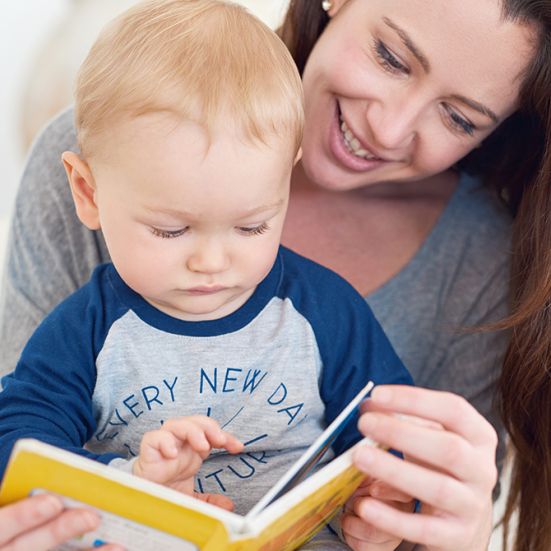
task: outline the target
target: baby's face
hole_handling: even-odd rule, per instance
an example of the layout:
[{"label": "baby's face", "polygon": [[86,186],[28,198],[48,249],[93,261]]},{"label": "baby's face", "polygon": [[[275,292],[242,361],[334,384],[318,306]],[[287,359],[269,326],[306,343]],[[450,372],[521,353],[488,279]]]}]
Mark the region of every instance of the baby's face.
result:
[{"label": "baby's face", "polygon": [[251,295],[270,270],[276,257],[288,201],[290,177],[293,163],[289,143],[275,139],[270,147],[250,143],[238,137],[229,126],[218,125],[219,131],[213,133],[210,148],[204,130],[197,124],[161,114],[152,114],[115,125],[102,149],[109,155],[100,155],[90,163],[97,187],[96,197],[102,230],[113,262],[123,280],[156,308],[174,317],[195,321],[221,318],[238,309]]}]

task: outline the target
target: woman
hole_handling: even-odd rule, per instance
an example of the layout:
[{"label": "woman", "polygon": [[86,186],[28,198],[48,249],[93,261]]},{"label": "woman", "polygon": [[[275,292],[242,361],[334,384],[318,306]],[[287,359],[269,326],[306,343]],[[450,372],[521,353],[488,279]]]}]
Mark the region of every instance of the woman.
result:
[{"label": "woman", "polygon": [[[404,513],[365,496],[352,501],[343,523],[347,541],[354,549],[369,549],[370,542],[396,536],[425,544],[431,550],[485,549],[491,528],[491,495],[495,480],[495,432],[476,408],[498,427],[492,401],[499,365],[506,347],[506,335],[498,332],[467,332],[464,328],[496,322],[506,316],[510,216],[480,181],[450,167],[460,165],[500,188],[514,210],[525,187],[531,184],[542,160],[540,117],[550,86],[535,89],[543,98],[526,95],[534,83],[532,64],[550,62],[551,55],[535,56],[546,38],[546,3],[515,0],[448,0],[444,3],[406,0],[297,0],[292,4],[281,32],[303,73],[307,116],[302,165],[294,174],[292,197],[284,241],[292,248],[342,273],[365,295],[418,385],[451,390],[468,398],[470,405],[456,395],[419,389],[379,389],[361,423],[362,431],[416,459],[418,464],[398,461],[388,454],[360,452],[356,460],[366,471],[397,489],[377,496],[394,500],[404,493],[421,499],[423,516]],[[1,329],[4,370],[13,369],[22,345],[46,311],[87,279],[93,266],[108,258],[101,235],[84,231],[75,219],[59,156],[62,150],[76,147],[70,112],[53,122],[34,147],[18,196],[11,240]],[[425,422],[383,415],[386,411],[404,412]],[[519,107],[526,108],[528,115],[517,114]]]},{"label": "woman", "polygon": [[[84,532],[97,528],[100,520],[96,514],[88,510],[80,509],[64,510],[62,502],[56,497],[44,495],[36,495],[12,505],[0,509],[0,550],[12,551],[23,550],[44,551],[56,547],[71,538],[76,537]],[[119,546],[111,545],[100,546],[103,551],[123,551]]]},{"label": "woman", "polygon": [[[461,200],[466,182],[447,168],[455,164],[500,191],[514,214],[524,189],[534,181],[542,159],[547,113],[537,111],[547,104],[550,86],[544,79],[551,58],[545,48],[549,18],[549,4],[526,1],[482,2],[366,2],[352,1],[326,3],[327,15],[313,2],[293,2],[281,32],[303,74],[307,113],[302,165],[308,179],[318,186],[315,193],[301,192],[309,184],[298,174],[294,182],[286,243],[343,273],[364,293],[418,385],[451,390],[464,396],[496,425],[491,409],[492,367],[507,336],[502,333],[464,333],[456,328],[485,325],[506,314],[507,224],[495,210],[472,212],[486,202],[482,196],[474,197],[472,187]],[[416,442],[432,442],[429,457],[415,456],[420,451],[402,447],[414,431],[393,421],[379,421],[379,431],[370,435],[425,461],[447,445],[450,451],[431,463],[437,469],[451,462],[442,459],[463,455],[468,444],[490,458],[493,439],[479,421],[480,434],[462,434],[456,421],[436,442],[430,432],[417,434]],[[476,535],[469,539],[469,527],[476,533],[483,526],[475,521],[492,508],[479,495],[460,506],[459,488],[456,502],[446,509],[433,501],[437,517],[452,519],[444,548],[477,549]],[[417,496],[441,480],[414,468],[402,490]],[[459,465],[445,471],[468,483],[486,478],[485,492],[492,483],[491,468],[469,473]],[[431,403],[429,418],[443,423],[453,403]],[[406,525],[404,517],[387,509],[385,521],[377,525],[392,530]],[[419,533],[424,523],[417,521],[401,536],[428,544],[435,542]],[[346,149],[354,149],[360,161],[339,150],[338,126]],[[336,224],[346,237],[327,241],[327,229],[334,231]],[[509,360],[509,371],[520,373],[520,354]],[[331,208],[324,208],[322,187],[331,190],[359,190],[324,195]],[[336,219],[345,210],[358,231]],[[386,433],[400,430],[402,435],[389,443]],[[541,371],[542,355],[536,355],[534,371]],[[507,385],[506,405],[517,387]],[[538,518],[527,498],[529,518]],[[442,523],[439,527],[425,524],[426,530],[446,530]],[[537,198],[529,207],[548,205]],[[396,483],[396,469],[385,480]],[[521,411],[522,400],[514,402],[514,411]],[[531,417],[525,420],[520,433],[528,429]],[[317,201],[317,216],[308,217]],[[333,245],[334,255],[328,259],[327,250]],[[378,458],[390,465],[394,458]],[[538,486],[540,496],[548,485]],[[499,42],[507,35],[508,46]]]}]

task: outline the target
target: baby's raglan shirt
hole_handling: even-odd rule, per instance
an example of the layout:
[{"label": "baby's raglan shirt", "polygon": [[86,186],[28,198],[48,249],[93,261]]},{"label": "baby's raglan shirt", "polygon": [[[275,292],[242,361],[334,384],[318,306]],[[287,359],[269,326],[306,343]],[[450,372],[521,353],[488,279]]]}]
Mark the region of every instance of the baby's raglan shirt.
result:
[{"label": "baby's raglan shirt", "polygon": [[[125,284],[111,263],[98,267],[87,284],[59,305],[39,326],[25,348],[15,372],[3,378],[0,396],[0,468],[2,473],[16,439],[29,436],[115,466],[137,455],[143,433],[159,428],[167,419],[191,415],[208,415],[245,444],[244,452],[235,456],[215,451],[204,463],[196,479],[196,490],[227,495],[235,501],[237,513],[246,513],[279,478],[370,379],[377,384],[412,384],[410,377],[363,298],[343,278],[281,246],[274,267],[245,304],[235,312],[218,320],[191,322],[176,319],[157,310]],[[354,421],[350,422],[334,444],[334,451],[339,454],[361,438]]]}]

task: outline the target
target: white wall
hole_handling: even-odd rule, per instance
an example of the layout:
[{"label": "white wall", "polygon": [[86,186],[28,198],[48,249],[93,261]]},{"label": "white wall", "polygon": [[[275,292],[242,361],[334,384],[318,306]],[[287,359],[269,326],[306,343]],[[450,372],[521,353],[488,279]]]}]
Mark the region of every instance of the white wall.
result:
[{"label": "white wall", "polygon": [[53,26],[62,16],[69,4],[69,0],[25,0],[3,3],[0,21],[0,80],[2,84],[0,88],[0,168],[1,172],[0,189],[0,217],[6,215],[13,200],[24,156],[19,130],[20,112],[19,107],[22,102],[25,82],[34,57]]}]

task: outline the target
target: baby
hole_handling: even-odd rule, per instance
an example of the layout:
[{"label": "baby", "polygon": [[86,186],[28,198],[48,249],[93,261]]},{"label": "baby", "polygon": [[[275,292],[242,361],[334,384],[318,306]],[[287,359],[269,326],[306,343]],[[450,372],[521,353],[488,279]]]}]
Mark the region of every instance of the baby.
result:
[{"label": "baby", "polygon": [[[102,231],[113,263],[97,267],[86,285],[59,305],[40,325],[26,347],[15,371],[4,379],[0,402],[0,468],[2,473],[14,443],[20,437],[33,437],[189,493],[194,489],[219,505],[245,513],[280,477],[367,382],[408,384],[412,381],[362,297],[339,276],[279,245],[288,202],[291,171],[299,156],[303,119],[301,82],[291,56],[274,33],[239,6],[214,0],[154,0],[131,8],[103,31],[81,67],[76,88],[75,119],[81,151],[62,154],[78,217],[88,229]],[[362,437],[352,421],[335,441],[334,452],[341,453]]]}]

